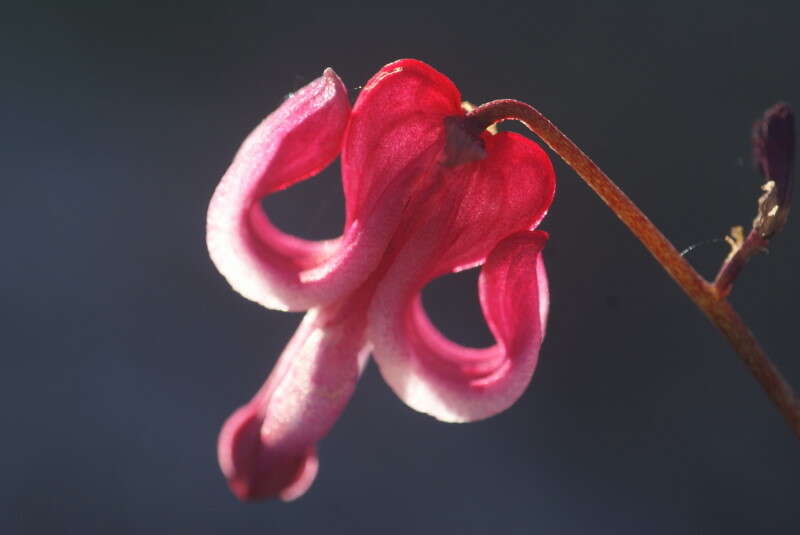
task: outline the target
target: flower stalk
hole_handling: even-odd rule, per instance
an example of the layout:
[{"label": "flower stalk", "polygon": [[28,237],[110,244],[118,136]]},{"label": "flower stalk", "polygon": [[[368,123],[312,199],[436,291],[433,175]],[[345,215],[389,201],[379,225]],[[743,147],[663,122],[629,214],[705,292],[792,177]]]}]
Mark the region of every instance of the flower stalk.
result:
[{"label": "flower stalk", "polygon": [[[742,268],[723,276],[723,285],[709,283],[683,258],[674,246],[637,206],[584,152],[541,113],[530,105],[514,100],[497,100],[482,105],[468,113],[468,121],[472,121],[477,128],[485,128],[505,120],[516,120],[522,123],[545,142],[555,153],[583,179],[641,242],[686,294],[722,333],[777,408],[795,435],[800,439],[800,402],[792,388],[783,378],[748,327],[726,298],[732,279]],[[756,240],[745,241],[757,248]]]}]

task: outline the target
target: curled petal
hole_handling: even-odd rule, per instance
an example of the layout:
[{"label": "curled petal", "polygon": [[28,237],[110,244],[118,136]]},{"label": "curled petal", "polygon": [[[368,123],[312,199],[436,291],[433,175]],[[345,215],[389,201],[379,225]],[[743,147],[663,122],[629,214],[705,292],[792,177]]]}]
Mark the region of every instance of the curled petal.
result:
[{"label": "curled petal", "polygon": [[329,431],[351,396],[368,356],[364,333],[365,322],[363,313],[337,314],[328,309],[312,309],[307,314],[264,385],[249,403],[237,410],[224,424],[218,442],[219,463],[232,491],[241,499],[256,499],[272,497],[291,501],[303,494],[314,480],[318,466],[315,445]]},{"label": "curled petal", "polygon": [[294,94],[256,128],[246,140],[216,190],[210,204],[207,219],[207,244],[212,260],[231,285],[244,296],[269,308],[284,310],[301,310],[334,301],[359,285],[379,261],[395,218],[375,210],[368,219],[348,222],[341,237],[334,240],[308,241],[281,232],[271,224],[260,205],[261,198],[314,175],[327,166],[338,155],[350,112],[350,107],[345,87],[333,70],[327,69],[324,75]]},{"label": "curled petal", "polygon": [[492,347],[481,349],[463,347],[447,339],[431,324],[422,307],[419,292],[424,282],[408,277],[407,272],[417,255],[426,253],[412,247],[406,248],[377,290],[368,315],[368,331],[375,359],[385,380],[402,400],[411,407],[445,421],[464,422],[486,418],[504,410],[514,403],[526,388],[534,371],[545,330],[549,300],[547,280],[541,254],[548,235],[540,231],[522,231],[506,238],[493,249],[482,268],[479,283],[479,293],[482,310],[497,343]]}]

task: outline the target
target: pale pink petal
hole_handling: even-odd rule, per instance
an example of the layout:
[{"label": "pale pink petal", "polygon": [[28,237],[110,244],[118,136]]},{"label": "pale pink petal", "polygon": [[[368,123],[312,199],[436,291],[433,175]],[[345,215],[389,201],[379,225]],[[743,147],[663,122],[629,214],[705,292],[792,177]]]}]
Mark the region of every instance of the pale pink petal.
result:
[{"label": "pale pink petal", "polygon": [[212,260],[231,285],[244,296],[269,308],[284,310],[301,310],[334,301],[353,290],[364,280],[379,261],[397,217],[375,209],[364,219],[349,222],[339,239],[316,242],[308,241],[282,233],[270,223],[260,204],[263,197],[314,175],[327,166],[339,153],[350,113],[348,97],[341,81],[330,68],[324,75],[294,94],[260,124],[246,140],[216,190],[210,204],[207,219],[207,244]]},{"label": "pale pink petal", "polygon": [[510,407],[525,390],[533,373],[544,334],[549,298],[545,268],[540,254],[548,236],[542,231],[523,231],[506,238],[495,247],[488,257],[480,275],[479,290],[481,305],[489,327],[497,341],[496,345],[483,349],[466,348],[447,339],[430,323],[421,305],[419,292],[426,281],[414,274],[413,265],[434,252],[426,247],[424,240],[416,240],[399,253],[396,261],[378,287],[370,308],[368,319],[368,337],[373,346],[373,355],[385,380],[403,401],[413,408],[445,421],[464,422],[487,418]]},{"label": "pale pink petal", "polygon": [[365,320],[363,310],[351,310],[338,305],[310,310],[287,346],[265,384],[249,403],[237,410],[226,422],[220,434],[218,445],[219,462],[233,492],[241,499],[277,498],[291,500],[303,494],[313,482],[318,466],[315,445],[333,425],[351,396],[369,353],[365,340]]}]

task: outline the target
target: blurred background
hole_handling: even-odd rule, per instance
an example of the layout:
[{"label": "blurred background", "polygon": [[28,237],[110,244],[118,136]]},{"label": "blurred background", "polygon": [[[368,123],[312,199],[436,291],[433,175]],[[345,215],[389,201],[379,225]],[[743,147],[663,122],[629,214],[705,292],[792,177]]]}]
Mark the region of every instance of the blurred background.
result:
[{"label": "blurred background", "polygon": [[[215,445],[220,423],[259,387],[301,316],[265,310],[234,293],[208,260],[204,239],[205,210],[214,188],[246,134],[289,93],[333,66],[355,98],[361,85],[384,64],[400,57],[422,58],[449,76],[473,104],[510,96],[536,105],[587,151],[681,249],[699,243],[688,258],[710,278],[728,249],[719,239],[734,225],[751,223],[761,180],[751,166],[749,137],[752,121],[778,99],[800,104],[797,26],[800,10],[795,2],[677,2],[663,3],[526,2],[522,8],[481,3],[425,8],[317,7],[304,3],[166,2],[157,7],[115,2],[23,3],[5,6],[0,24],[1,101],[0,289],[2,434],[0,532],[5,533],[460,533],[788,533],[800,527],[797,482],[800,471],[800,445],[733,351],[598,198],[559,161],[557,199],[542,227],[552,235],[546,250],[552,297],[549,331],[531,387],[512,409],[488,421],[467,425],[446,425],[404,407],[370,365],[342,419],[320,446],[321,470],[312,490],[295,503],[241,504],[230,494],[216,464]],[[800,217],[793,217],[768,254],[752,260],[731,298],[790,382],[800,389],[796,310],[800,286]],[[343,215],[337,164],[319,177],[265,201],[279,227],[316,239],[338,235]],[[434,323],[458,343],[491,344],[476,298],[476,272],[436,280],[424,293]]]}]

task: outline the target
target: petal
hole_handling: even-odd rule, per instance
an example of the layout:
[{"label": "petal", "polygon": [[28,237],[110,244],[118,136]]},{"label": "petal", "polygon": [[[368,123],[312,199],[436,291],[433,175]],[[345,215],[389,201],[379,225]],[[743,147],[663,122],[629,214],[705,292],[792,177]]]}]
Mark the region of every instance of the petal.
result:
[{"label": "petal", "polygon": [[502,132],[496,135],[486,133],[482,136],[486,154],[484,158],[453,167],[439,165],[425,188],[419,190],[407,205],[404,218],[408,223],[401,226],[399,233],[394,238],[395,244],[417,240],[422,233],[439,242],[434,248],[436,253],[427,258],[421,257],[416,268],[437,275],[478,265],[501,239],[516,232],[535,228],[545,216],[552,202],[555,191],[555,174],[549,158],[538,144],[516,133]]},{"label": "petal", "polygon": [[218,457],[221,468],[233,492],[241,499],[257,499],[271,497],[292,500],[303,494],[313,482],[318,466],[315,445],[330,429],[341,413],[352,394],[369,352],[365,342],[365,321],[363,311],[342,309],[337,311],[329,307],[309,311],[264,385],[249,403],[239,409],[225,422],[218,441]]},{"label": "petal", "polygon": [[552,202],[555,190],[555,172],[545,152],[533,141],[513,133],[492,134],[475,132],[464,116],[460,93],[449,79],[425,63],[406,59],[386,65],[366,84],[354,107],[343,145],[342,166],[348,221],[356,221],[375,206],[390,204],[403,207],[400,235],[393,238],[395,248],[412,235],[423,232],[440,236],[438,273],[470,267],[480,262],[500,239],[517,231],[534,228],[543,218]]},{"label": "petal", "polygon": [[[346,200],[346,216],[348,223],[361,218],[378,204],[388,202],[402,206],[417,177],[429,174],[443,150],[444,142],[444,118],[453,115],[463,116],[460,93],[449,79],[425,63],[416,60],[404,59],[386,65],[366,84],[355,103],[343,146],[342,159],[343,184]],[[387,196],[387,191],[393,184],[397,190]]]},{"label": "petal", "polygon": [[393,218],[375,210],[368,219],[348,223],[340,239],[314,242],[284,234],[271,224],[260,206],[261,198],[312,176],[328,165],[339,153],[350,110],[346,89],[336,74],[328,68],[324,75],[294,94],[260,124],[246,140],[216,190],[210,204],[207,219],[207,244],[213,262],[234,288],[244,296],[269,308],[284,310],[301,310],[333,301],[348,293],[361,283],[379,260],[392,227]]},{"label": "petal", "polygon": [[373,346],[373,355],[385,380],[402,400],[411,407],[445,421],[460,422],[479,420],[501,412],[514,403],[526,388],[534,371],[545,330],[549,300],[547,280],[541,254],[548,235],[540,231],[524,231],[507,237],[493,249],[482,269],[479,282],[479,294],[484,315],[497,343],[492,347],[481,349],[463,347],[447,339],[430,323],[421,305],[419,291],[426,281],[407,274],[420,251],[409,247],[400,253],[396,262],[378,288],[370,308],[368,319],[368,337]]}]

